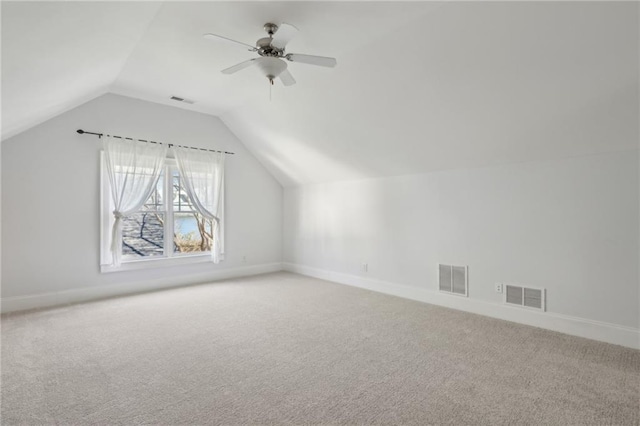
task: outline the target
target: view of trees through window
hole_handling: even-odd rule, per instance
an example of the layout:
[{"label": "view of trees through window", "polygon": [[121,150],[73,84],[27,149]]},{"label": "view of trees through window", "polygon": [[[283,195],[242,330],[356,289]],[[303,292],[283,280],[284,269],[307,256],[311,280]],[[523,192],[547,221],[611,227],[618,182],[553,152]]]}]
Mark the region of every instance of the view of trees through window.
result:
[{"label": "view of trees through window", "polygon": [[187,194],[182,186],[177,171],[172,176],[173,182],[173,208],[174,224],[173,228],[174,232],[174,252],[197,252],[210,251],[212,243],[212,223],[194,210]]},{"label": "view of trees through window", "polygon": [[[163,256],[165,244],[164,237],[167,226],[169,235],[173,234],[173,254],[211,251],[212,242],[212,222],[195,211],[186,192],[181,184],[177,170],[172,170],[171,183],[171,188],[164,188],[165,179],[162,175],[155,189],[140,211],[123,219],[123,255],[134,257]],[[163,200],[171,198],[172,223],[167,222],[167,210]]]}]

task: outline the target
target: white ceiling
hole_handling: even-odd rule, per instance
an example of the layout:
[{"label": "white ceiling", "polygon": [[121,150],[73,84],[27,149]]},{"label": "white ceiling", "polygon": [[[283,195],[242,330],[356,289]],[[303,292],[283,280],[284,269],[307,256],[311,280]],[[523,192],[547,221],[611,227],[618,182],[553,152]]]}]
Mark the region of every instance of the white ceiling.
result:
[{"label": "white ceiling", "polygon": [[[575,2],[169,2],[2,2],[2,111],[3,139],[108,91],[220,116],[283,185],[416,173],[636,149],[638,145],[638,3]],[[286,49],[290,52],[337,57],[338,65],[334,70],[290,62],[289,69],[299,83],[291,87],[274,86],[271,102],[267,81],[251,68],[230,76],[218,71],[256,55],[238,46],[204,40],[201,34],[214,32],[251,44],[264,35],[262,24],[269,22],[295,24],[301,31]],[[196,100],[193,106],[167,100],[172,94]]]},{"label": "white ceiling", "polygon": [[152,3],[62,2],[2,2],[2,139],[8,137],[107,92],[125,64],[160,5]]}]

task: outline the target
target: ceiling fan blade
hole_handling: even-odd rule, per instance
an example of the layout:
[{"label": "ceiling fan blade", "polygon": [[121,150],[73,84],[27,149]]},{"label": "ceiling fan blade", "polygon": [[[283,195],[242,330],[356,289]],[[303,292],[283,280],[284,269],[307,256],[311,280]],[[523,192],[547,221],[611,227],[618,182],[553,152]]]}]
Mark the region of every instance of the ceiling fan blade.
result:
[{"label": "ceiling fan blade", "polygon": [[242,42],[238,41],[222,36],[214,34],[204,34],[203,37],[208,40],[217,41],[224,41],[238,44],[248,48],[248,50],[252,51],[256,51],[257,49],[256,47]]},{"label": "ceiling fan blade", "polygon": [[285,69],[279,76],[282,82],[285,86],[290,86],[296,83],[296,81],[288,70]]},{"label": "ceiling fan blade", "polygon": [[288,42],[295,36],[298,31],[298,29],[294,26],[286,23],[282,23],[278,28],[278,29],[275,33],[271,42],[271,46],[280,50],[284,50]]},{"label": "ceiling fan blade", "polygon": [[222,70],[221,72],[225,74],[232,74],[248,67],[254,64],[254,61],[258,58],[254,58],[246,61],[244,61],[226,69]]},{"label": "ceiling fan blade", "polygon": [[334,67],[338,64],[336,58],[318,56],[301,54],[287,54],[284,58],[292,62],[297,62],[315,65],[326,67]]}]

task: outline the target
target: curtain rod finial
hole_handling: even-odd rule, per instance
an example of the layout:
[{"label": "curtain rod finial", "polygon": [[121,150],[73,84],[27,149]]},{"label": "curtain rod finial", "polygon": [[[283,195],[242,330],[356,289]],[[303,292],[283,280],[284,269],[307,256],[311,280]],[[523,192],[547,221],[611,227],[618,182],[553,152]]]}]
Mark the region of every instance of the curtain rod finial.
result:
[{"label": "curtain rod finial", "polygon": [[77,132],[79,134],[84,134],[85,132],[84,130],[80,129],[78,129]]}]

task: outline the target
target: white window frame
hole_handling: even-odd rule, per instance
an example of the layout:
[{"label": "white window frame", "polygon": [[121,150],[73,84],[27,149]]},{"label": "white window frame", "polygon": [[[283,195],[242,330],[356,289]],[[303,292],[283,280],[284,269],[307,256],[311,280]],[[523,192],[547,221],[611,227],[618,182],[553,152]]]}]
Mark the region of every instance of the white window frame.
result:
[{"label": "white window frame", "polygon": [[[112,228],[114,221],[112,211],[114,210],[104,152],[101,150],[100,161],[100,215],[101,243],[100,271],[105,273],[145,269],[168,266],[188,265],[188,264],[212,262],[210,251],[191,253],[174,253],[173,240],[173,204],[165,197],[164,208],[165,222],[172,225],[164,227],[164,252],[162,256],[134,259],[122,257],[120,267],[111,266],[111,257],[110,244]],[[178,168],[174,158],[166,158],[163,175],[165,192],[172,187],[173,171]],[[220,259],[224,261],[224,209],[224,180],[223,182],[222,205],[220,223],[221,250]]]}]

